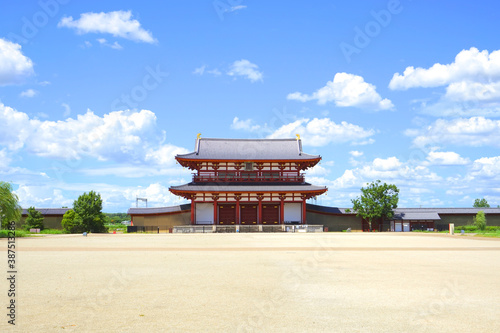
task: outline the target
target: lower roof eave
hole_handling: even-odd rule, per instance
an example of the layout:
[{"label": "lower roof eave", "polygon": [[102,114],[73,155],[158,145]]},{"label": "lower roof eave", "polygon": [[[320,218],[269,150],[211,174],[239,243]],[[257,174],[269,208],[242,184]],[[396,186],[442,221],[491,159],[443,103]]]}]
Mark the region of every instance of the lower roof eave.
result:
[{"label": "lower roof eave", "polygon": [[218,185],[210,186],[188,186],[185,185],[181,186],[168,188],[172,193],[181,192],[200,193],[198,192],[213,193],[264,193],[262,192],[284,193],[319,192],[325,192],[329,189],[325,186],[301,185],[296,185],[288,186],[284,185],[266,186],[216,186]]},{"label": "lower roof eave", "polygon": [[243,186],[201,186],[186,184],[188,185],[183,185],[169,188],[170,192],[176,195],[189,199],[198,193],[207,193],[212,194],[231,193],[235,194],[254,193],[264,194],[267,193],[301,193],[307,195],[308,198],[323,194],[328,191],[327,187],[315,186],[309,184],[305,185],[300,185],[288,186],[284,185],[268,186],[253,186],[249,185]]}]

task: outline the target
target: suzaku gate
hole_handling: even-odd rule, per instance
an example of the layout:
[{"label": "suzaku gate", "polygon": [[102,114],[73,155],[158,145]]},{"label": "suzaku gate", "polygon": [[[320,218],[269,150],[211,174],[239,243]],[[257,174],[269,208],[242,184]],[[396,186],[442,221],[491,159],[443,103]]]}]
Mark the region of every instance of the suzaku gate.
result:
[{"label": "suzaku gate", "polygon": [[321,160],[321,156],[303,153],[300,135],[292,139],[225,139],[203,138],[198,135],[193,152],[176,156],[176,160],[183,166],[193,171],[192,183],[169,187],[172,193],[191,201],[191,225],[266,225],[293,224],[306,224],[306,200],[325,193],[328,189],[323,186],[316,186],[305,182],[304,171],[314,166]]}]

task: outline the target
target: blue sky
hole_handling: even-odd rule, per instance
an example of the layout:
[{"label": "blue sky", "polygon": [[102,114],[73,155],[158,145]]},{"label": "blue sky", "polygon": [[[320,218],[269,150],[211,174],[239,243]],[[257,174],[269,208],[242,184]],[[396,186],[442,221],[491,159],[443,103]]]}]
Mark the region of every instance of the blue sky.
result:
[{"label": "blue sky", "polygon": [[311,1],[249,1],[245,0],[167,1],[162,2],[41,0],[23,2],[23,6],[2,3],[0,21],[0,179],[13,183],[22,206],[51,207],[70,206],[81,193],[96,190],[102,195],[106,212],[122,212],[135,205],[136,196],[148,198],[149,206],[170,206],[183,201],[169,193],[168,186],[189,182],[192,174],[175,163],[175,154],[193,151],[197,132],[204,137],[235,138],[273,138],[302,136],[305,152],[322,155],[322,163],[305,174],[310,183],[329,186],[328,195],[316,199],[318,204],[348,207],[366,183],[378,179],[400,187],[400,207],[471,207],[475,198],[485,197],[492,206],[500,204],[500,44],[498,37],[500,5],[493,1]]}]

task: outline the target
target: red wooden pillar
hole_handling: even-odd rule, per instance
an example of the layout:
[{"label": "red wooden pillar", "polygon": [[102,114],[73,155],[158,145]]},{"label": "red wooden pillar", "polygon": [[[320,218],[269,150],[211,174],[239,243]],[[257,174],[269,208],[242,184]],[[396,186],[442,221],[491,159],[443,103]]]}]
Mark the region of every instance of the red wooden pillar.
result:
[{"label": "red wooden pillar", "polygon": [[213,209],[214,217],[213,222],[214,224],[218,224],[217,219],[217,200],[214,200],[214,211]]},{"label": "red wooden pillar", "polygon": [[281,199],[280,214],[280,224],[284,224],[284,197],[283,195]]},{"label": "red wooden pillar", "polygon": [[258,224],[262,224],[262,197],[259,197],[258,210]]},{"label": "red wooden pillar", "polygon": [[303,212],[302,220],[302,224],[305,224],[306,222],[306,197],[304,196],[302,207],[302,214]]},{"label": "red wooden pillar", "polygon": [[236,222],[234,223],[239,224],[240,224],[240,200],[238,197],[236,200],[236,213],[235,211],[236,218]]},{"label": "red wooden pillar", "polygon": [[195,203],[194,199],[191,199],[191,224],[194,225],[195,223]]}]

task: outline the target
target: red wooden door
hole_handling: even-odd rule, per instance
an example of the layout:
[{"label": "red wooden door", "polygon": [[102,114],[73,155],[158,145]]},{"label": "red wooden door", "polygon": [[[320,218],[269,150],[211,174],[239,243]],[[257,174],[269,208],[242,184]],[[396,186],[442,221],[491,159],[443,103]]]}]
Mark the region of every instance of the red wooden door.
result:
[{"label": "red wooden door", "polygon": [[240,203],[241,224],[257,224],[258,209],[258,205],[256,204]]},{"label": "red wooden door", "polygon": [[262,224],[279,224],[279,217],[280,205],[275,203],[263,203],[262,206],[262,220],[263,218]]},{"label": "red wooden door", "polygon": [[218,214],[218,218],[219,224],[224,225],[228,225],[235,224],[236,218],[236,205],[234,204],[219,204],[218,207],[219,211]]}]

